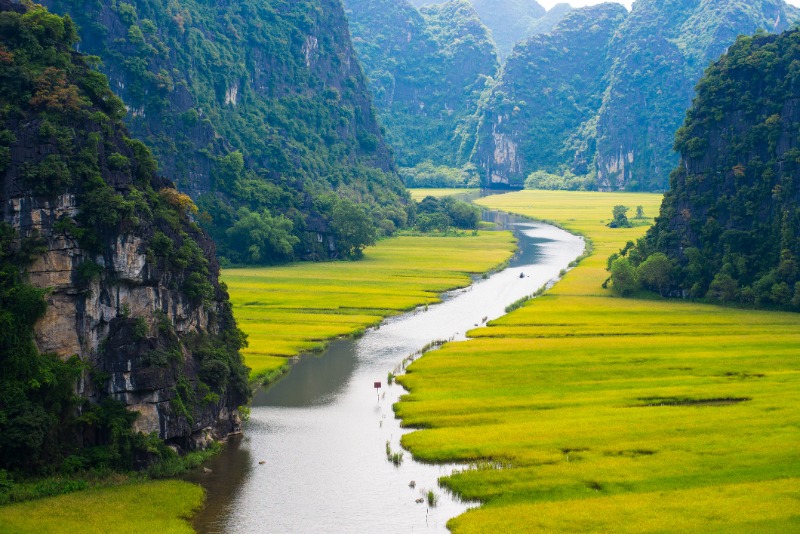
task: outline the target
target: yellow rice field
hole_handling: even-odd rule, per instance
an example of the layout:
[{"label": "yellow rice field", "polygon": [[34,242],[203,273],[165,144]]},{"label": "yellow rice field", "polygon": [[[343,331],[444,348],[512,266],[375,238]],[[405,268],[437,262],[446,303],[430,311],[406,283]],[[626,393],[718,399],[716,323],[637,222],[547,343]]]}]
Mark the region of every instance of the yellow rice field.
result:
[{"label": "yellow rice field", "polygon": [[743,310],[667,300],[637,300],[617,298],[602,288],[607,256],[647,229],[608,229],[613,205],[643,206],[648,217],[657,214],[659,195],[527,191],[481,199],[481,205],[556,222],[591,239],[595,251],[544,296],[472,333],[473,341],[449,344],[416,361],[400,380],[411,392],[395,409],[406,425],[425,428],[404,436],[402,443],[418,457],[432,461],[467,461],[474,467],[443,481],[466,498],[482,500],[483,506],[449,521],[453,532],[800,532],[800,314]]},{"label": "yellow rice field", "polygon": [[248,334],[249,346],[243,352],[252,377],[268,377],[284,368],[288,358],[307,351],[320,350],[330,339],[356,334],[386,317],[418,306],[439,302],[439,294],[447,290],[468,285],[472,275],[488,271],[509,259],[515,248],[515,240],[509,232],[481,232],[444,237],[402,236],[384,240],[366,250],[361,260],[323,263],[304,263],[278,267],[230,269],[223,272],[239,327]]},{"label": "yellow rice field", "polygon": [[91,489],[75,493],[0,507],[0,534],[26,534],[55,533],[108,534],[150,533],[168,534],[191,533],[193,529],[187,520],[202,504],[204,496],[203,489],[193,484],[174,480],[129,484],[107,488]]}]

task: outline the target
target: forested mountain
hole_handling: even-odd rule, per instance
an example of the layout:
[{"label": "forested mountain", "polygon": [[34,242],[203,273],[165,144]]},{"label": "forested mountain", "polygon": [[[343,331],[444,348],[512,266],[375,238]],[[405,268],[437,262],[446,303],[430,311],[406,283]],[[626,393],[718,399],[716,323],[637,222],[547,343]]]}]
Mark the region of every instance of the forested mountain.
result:
[{"label": "forested mountain", "polygon": [[528,33],[524,38],[544,33],[550,33],[563,19],[573,8],[567,3],[559,3],[554,6],[540,18],[536,20],[529,26]]},{"label": "forested mountain", "polygon": [[[339,0],[242,0],[237,2],[153,0],[44,0],[54,12],[71,14],[81,37],[80,50],[100,57],[100,67],[128,108],[127,124],[155,152],[162,172],[198,201],[202,223],[219,243],[220,254],[236,262],[275,262],[298,258],[319,258],[351,254],[378,231],[388,232],[406,223],[405,194],[376,120],[364,76],[354,54],[344,12]],[[360,235],[352,233],[352,220],[367,231]]]},{"label": "forested mountain", "polygon": [[517,46],[504,67],[500,79],[491,92],[479,130],[475,161],[482,170],[484,183],[492,184],[522,181],[531,172],[541,170],[556,172],[568,162],[571,168],[580,174],[589,174],[594,144],[585,145],[600,106],[611,59],[604,51],[614,34],[625,19],[628,10],[618,4],[604,4],[574,10],[568,13],[550,34],[535,36]]},{"label": "forested mountain", "polygon": [[789,307],[800,311],[800,113],[800,30],[791,30],[779,36],[762,34],[754,37],[740,37],[719,62],[710,67],[698,86],[698,94],[675,138],[675,148],[681,153],[681,161],[671,175],[670,186],[655,225],[618,265],[628,262],[641,270],[659,264],[667,266],[662,284],[669,292],[728,302],[735,301],[762,306]]},{"label": "forested mountain", "polygon": [[784,0],[730,0],[710,2],[699,0],[639,0],[634,4],[632,12],[610,46],[614,61],[605,98],[597,121],[597,169],[599,186],[606,189],[661,190],[667,187],[669,173],[678,161],[670,146],[674,133],[680,125],[694,95],[694,87],[710,61],[717,59],[741,34],[750,35],[760,28],[772,32],[781,32],[791,26],[790,15]]},{"label": "forested mountain", "polygon": [[429,160],[438,165],[460,166],[468,160],[474,141],[478,101],[488,82],[488,77],[494,76],[498,67],[496,52],[486,29],[467,0],[456,0],[418,10],[404,0],[346,0],[355,47],[366,71],[386,134],[401,167],[413,167]]},{"label": "forested mountain", "polygon": [[[44,8],[0,0],[0,267],[0,469],[50,471],[64,467],[129,469],[166,451],[159,438],[190,449],[239,429],[238,407],[250,397],[246,370],[238,351],[243,341],[236,327],[227,295],[219,282],[213,243],[193,220],[194,204],[157,173],[155,161],[143,143],[130,137],[122,123],[124,105],[109,89],[106,77],[91,68],[94,61],[73,51],[78,36],[72,20],[48,13]],[[155,434],[155,441],[132,430]]]},{"label": "forested mountain", "polygon": [[[604,189],[661,190],[666,188],[669,171],[678,160],[671,150],[671,139],[694,95],[694,87],[708,63],[726,50],[740,34],[753,34],[759,27],[775,33],[789,28],[797,12],[782,0],[724,0],[713,2],[698,0],[638,0],[605,47],[600,43],[592,50],[590,64],[607,67],[607,77],[585,104],[596,106],[578,132],[569,122],[567,131],[559,130],[548,113],[532,114],[527,122],[500,132],[519,146],[514,155],[515,165],[509,164],[509,155],[502,150],[493,157],[495,129],[486,127],[515,107],[531,106],[532,92],[517,99],[492,95],[485,110],[476,161],[485,176],[496,182],[521,185],[528,173],[539,169],[595,176],[597,187]],[[541,80],[547,78],[559,81],[558,90],[568,98],[586,92],[585,75],[571,80],[557,74],[576,72],[575,51],[565,43],[575,40],[584,44],[597,30],[572,11],[554,28],[550,36],[533,38],[510,57],[498,80],[496,92],[506,92],[506,88],[547,87]],[[548,50],[539,62],[535,60],[536,49],[546,42],[562,42],[562,51]],[[538,138],[526,138],[539,131]],[[551,131],[557,136],[541,135]]]},{"label": "forested mountain", "polygon": [[[501,58],[508,56],[516,43],[536,33],[542,33],[547,31],[548,23],[563,13],[563,4],[554,7],[555,11],[548,17],[549,13],[536,0],[469,0],[483,23],[490,29],[492,38],[496,45]],[[412,4],[418,7],[434,5],[442,2],[435,0],[411,0]],[[538,26],[543,17],[542,26]]]}]

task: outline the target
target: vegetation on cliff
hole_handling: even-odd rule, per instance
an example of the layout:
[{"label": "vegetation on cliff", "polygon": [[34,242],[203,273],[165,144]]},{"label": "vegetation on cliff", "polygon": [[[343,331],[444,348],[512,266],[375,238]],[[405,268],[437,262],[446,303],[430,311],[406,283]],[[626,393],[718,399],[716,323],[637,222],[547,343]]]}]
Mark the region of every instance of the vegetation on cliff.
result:
[{"label": "vegetation on cliff", "polygon": [[[608,4],[570,11],[548,36],[537,36],[520,45],[509,58],[484,111],[474,162],[486,180],[520,185],[532,171],[596,177],[596,187],[605,190],[661,191],[667,188],[669,172],[678,161],[672,149],[672,139],[690,105],[695,86],[709,62],[719,57],[742,34],[752,34],[759,28],[775,33],[790,28],[798,13],[782,0],[704,2],[699,0],[638,0],[629,14],[620,7]],[[612,13],[616,7],[621,18],[612,33],[598,31],[606,26],[600,21],[596,27],[578,13]],[[581,187],[568,178],[565,187]],[[588,65],[587,73],[576,66]],[[519,107],[517,118],[510,112]],[[555,101],[550,95],[562,97]]]},{"label": "vegetation on cliff", "polygon": [[[519,184],[532,173],[542,171],[552,174],[570,172],[580,175],[590,175],[583,182],[593,183],[594,174],[592,154],[593,144],[585,145],[584,133],[593,129],[597,111],[601,106],[606,77],[612,61],[604,52],[614,34],[627,15],[627,10],[619,4],[603,4],[570,11],[550,34],[535,36],[518,45],[504,67],[502,74],[485,103],[485,109],[479,130],[476,162],[489,182],[514,182]],[[543,184],[537,182],[534,186],[542,188]]]},{"label": "vegetation on cliff", "polygon": [[[478,101],[498,67],[497,54],[487,30],[467,0],[457,0],[422,8],[419,12],[405,0],[347,0],[346,4],[355,46],[369,80],[387,137],[405,177],[429,172],[424,167],[449,166],[452,172],[475,176],[474,168],[459,169],[468,161],[474,142]],[[440,173],[440,185],[446,185],[446,173]],[[420,185],[412,180],[409,185]]]},{"label": "vegetation on cliff", "polygon": [[[670,191],[666,195],[656,224],[642,240],[623,249],[618,263],[629,263],[640,270],[658,258],[668,258],[671,265],[667,285],[669,293],[725,302],[800,310],[800,144],[796,133],[800,124],[799,76],[796,67],[800,58],[800,31],[792,30],[779,36],[762,34],[751,37],[740,37],[724,56],[709,68],[698,86],[698,94],[675,138],[675,149],[681,153],[681,162],[672,174]],[[647,289],[659,290],[646,280],[640,280]]]},{"label": "vegetation on cliff", "polygon": [[[161,389],[171,398],[172,424],[181,427],[170,437],[184,447],[202,414],[233,411],[248,399],[247,370],[238,351],[244,340],[234,321],[227,295],[219,282],[213,245],[194,221],[194,204],[156,174],[156,162],[142,143],[129,137],[121,121],[126,109],[109,88],[106,77],[91,68],[94,60],[72,50],[78,39],[73,20],[48,13],[43,7],[0,1],[0,193],[3,221],[0,225],[0,469],[40,473],[98,468],[127,470],[175,455],[159,441],[158,433],[149,436],[131,431],[138,414],[125,408],[129,390],[120,396],[113,383],[118,362],[126,365],[126,372],[148,376],[150,390]],[[35,325],[48,308],[44,298],[54,288],[33,287],[26,279],[25,270],[56,244],[68,245],[75,269],[67,273],[69,294],[63,302],[82,306],[120,286],[119,243],[130,237],[142,241],[140,254],[146,258],[141,285],[151,285],[182,298],[182,305],[208,319],[192,330],[178,333],[166,314],[151,316],[133,314],[129,308],[109,301],[107,308],[117,312],[103,319],[106,336],[96,349],[65,355],[40,354],[34,341]],[[90,321],[90,310],[81,310],[82,321]],[[48,273],[47,264],[37,272]]]},{"label": "vegetation on cliff", "polygon": [[352,50],[345,17],[339,0],[265,1],[245,0],[237,2],[142,0],[102,2],[95,0],[48,0],[43,2],[55,12],[70,14],[79,29],[81,50],[100,57],[100,67],[130,110],[126,120],[132,132],[152,149],[164,174],[196,200],[201,212],[198,220],[218,243],[220,255],[236,263],[273,263],[302,258],[315,259],[349,255],[352,251],[350,236],[342,235],[341,218],[359,217],[370,229],[367,236],[406,225],[405,194],[374,116],[364,77]]}]

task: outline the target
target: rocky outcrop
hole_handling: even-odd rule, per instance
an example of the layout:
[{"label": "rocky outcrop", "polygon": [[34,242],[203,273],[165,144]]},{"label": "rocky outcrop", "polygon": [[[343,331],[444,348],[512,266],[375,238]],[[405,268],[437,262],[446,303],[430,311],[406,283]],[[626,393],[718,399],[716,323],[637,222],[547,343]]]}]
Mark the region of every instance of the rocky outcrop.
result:
[{"label": "rocky outcrop", "polygon": [[792,30],[782,34],[741,37],[720,60],[710,67],[698,86],[698,94],[676,136],[675,145],[682,157],[671,176],[670,186],[655,224],[630,256],[633,262],[641,261],[658,253],[666,255],[672,262],[671,292],[676,295],[699,297],[725,302],[738,301],[742,304],[800,310],[800,160],[800,86],[794,69],[800,59],[800,31]]},{"label": "rocky outcrop", "polygon": [[585,158],[574,138],[582,136],[601,105],[603,85],[610,62],[605,54],[609,41],[627,15],[625,8],[617,4],[603,4],[569,11],[551,34],[535,36],[517,45],[505,65],[484,107],[474,157],[475,164],[482,170],[484,184],[521,186],[528,174],[540,170],[555,172],[570,166],[585,174],[586,164],[575,163]]},{"label": "rocky outcrop", "polygon": [[[104,77],[89,69],[83,56],[69,50],[75,37],[71,22],[33,6],[35,17],[10,19],[0,38],[0,59],[11,76],[0,76],[0,135],[3,156],[0,166],[0,220],[14,228],[19,244],[36,242],[35,260],[26,270],[30,284],[47,289],[47,312],[34,327],[37,349],[66,359],[77,355],[85,369],[77,385],[77,394],[93,405],[110,398],[139,413],[134,427],[187,449],[241,430],[237,407],[248,401],[247,373],[238,351],[241,342],[225,292],[220,283],[214,245],[193,219],[193,203],[174,189],[170,181],[155,175],[156,164],[143,144],[129,138],[119,119],[125,114],[122,104],[111,92]],[[15,9],[12,3],[3,2],[0,11]]]}]

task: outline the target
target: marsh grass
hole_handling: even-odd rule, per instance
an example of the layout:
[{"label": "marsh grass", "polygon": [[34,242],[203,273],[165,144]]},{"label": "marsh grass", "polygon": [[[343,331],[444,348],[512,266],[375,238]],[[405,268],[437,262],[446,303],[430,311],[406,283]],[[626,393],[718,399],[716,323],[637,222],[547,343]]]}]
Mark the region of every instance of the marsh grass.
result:
[{"label": "marsh grass", "polygon": [[551,221],[586,237],[593,251],[549,291],[507,315],[469,332],[470,341],[452,343],[413,361],[398,379],[410,392],[395,406],[404,426],[422,428],[402,437],[402,444],[422,461],[474,463],[479,466],[442,479],[445,485],[463,498],[481,500],[485,504],[448,522],[453,532],[578,532],[792,531],[798,528],[800,488],[800,314],[753,311],[677,301],[617,298],[602,287],[607,257],[647,228],[610,229],[606,225],[613,205],[643,205],[646,213],[657,213],[661,197],[647,194],[526,191],[479,199],[480,205]]}]

